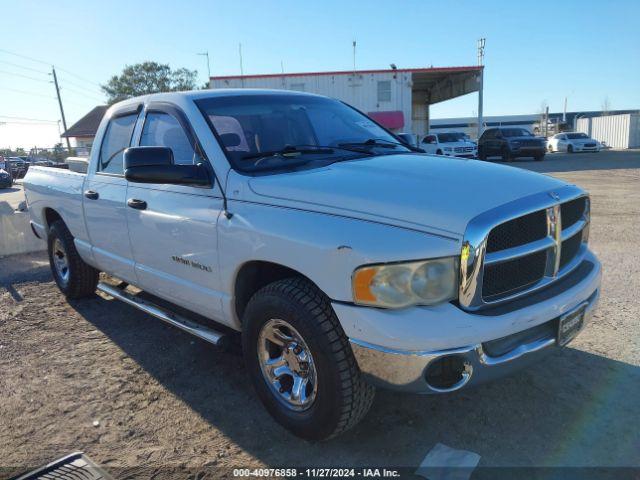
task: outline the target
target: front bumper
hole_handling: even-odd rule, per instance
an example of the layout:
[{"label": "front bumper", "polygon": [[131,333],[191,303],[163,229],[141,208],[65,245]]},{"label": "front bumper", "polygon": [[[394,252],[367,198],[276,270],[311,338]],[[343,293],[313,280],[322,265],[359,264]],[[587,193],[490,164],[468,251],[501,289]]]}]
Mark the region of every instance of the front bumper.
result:
[{"label": "front bumper", "polygon": [[[403,312],[357,307],[345,309],[345,305],[333,304],[347,334],[360,369],[366,379],[377,386],[414,393],[437,393],[448,392],[503,376],[532,363],[558,348],[556,341],[558,318],[586,303],[583,326],[590,320],[598,301],[601,276],[601,265],[590,253],[585,259],[593,265],[586,276],[560,293],[540,302],[534,303],[512,311],[499,311],[495,316],[466,312],[451,304],[425,309],[407,309]],[[444,358],[453,358],[465,367],[459,381],[444,387],[428,383],[426,376],[431,366]],[[367,321],[349,321],[344,317],[355,308],[376,313]],[[495,344],[501,342],[509,346],[498,354],[492,353]],[[380,335],[387,334],[387,342],[381,341]],[[417,343],[421,343],[427,348],[415,348]],[[386,317],[386,325],[377,323]],[[420,315],[421,311],[434,314]]]},{"label": "front bumper", "polygon": [[547,150],[544,144],[536,147],[532,146],[525,146],[519,147],[515,146],[511,146],[511,152],[513,157],[531,157],[540,156],[545,154]]}]

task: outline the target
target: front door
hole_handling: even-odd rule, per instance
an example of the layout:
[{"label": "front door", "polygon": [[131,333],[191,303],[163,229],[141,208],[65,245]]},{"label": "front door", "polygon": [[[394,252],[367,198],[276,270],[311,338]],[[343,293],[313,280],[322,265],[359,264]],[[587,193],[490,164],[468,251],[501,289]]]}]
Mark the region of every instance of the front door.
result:
[{"label": "front door", "polygon": [[[219,185],[212,179],[212,184],[206,187],[173,185],[147,184],[129,182],[127,192],[127,215],[130,237],[139,287],[185,308],[215,320],[223,321],[217,254],[217,221],[223,210],[223,201]],[[147,108],[139,141],[139,146],[162,146],[172,148],[175,164],[191,164],[208,162],[188,120],[177,107],[163,103],[159,105],[150,104]]]}]

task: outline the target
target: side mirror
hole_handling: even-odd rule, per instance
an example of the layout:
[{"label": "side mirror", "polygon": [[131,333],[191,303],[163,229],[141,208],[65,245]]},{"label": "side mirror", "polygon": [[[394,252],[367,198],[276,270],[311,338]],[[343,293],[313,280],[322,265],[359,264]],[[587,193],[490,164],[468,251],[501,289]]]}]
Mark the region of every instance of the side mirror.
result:
[{"label": "side mirror", "polygon": [[227,133],[220,135],[220,140],[224,147],[229,148],[236,147],[241,144],[241,139],[239,135],[235,133]]},{"label": "side mirror", "polygon": [[199,165],[175,165],[172,150],[166,147],[132,147],[125,150],[124,155],[124,167],[125,177],[129,182],[143,183],[189,185],[207,186],[212,184],[205,166]]}]

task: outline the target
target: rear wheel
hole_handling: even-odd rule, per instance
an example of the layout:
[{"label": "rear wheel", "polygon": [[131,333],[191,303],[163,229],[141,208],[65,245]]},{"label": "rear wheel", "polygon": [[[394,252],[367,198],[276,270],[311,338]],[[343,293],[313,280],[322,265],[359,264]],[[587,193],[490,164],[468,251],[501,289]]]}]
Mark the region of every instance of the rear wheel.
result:
[{"label": "rear wheel", "polygon": [[57,220],[51,225],[48,235],[48,251],[50,264],[54,279],[57,285],[67,298],[74,299],[94,295],[97,283],[99,272],[84,262],[78,253],[73,242],[73,237],[62,220]]},{"label": "rear wheel", "polygon": [[300,278],[289,278],[267,285],[252,297],[243,316],[243,350],[245,361],[258,396],[275,420],[299,437],[312,440],[326,439],[344,432],[358,423],[370,408],[374,395],[374,388],[363,380],[346,336],[343,331],[327,297],[308,281]]},{"label": "rear wheel", "polygon": [[549,144],[547,148],[549,153],[553,153],[553,148],[552,144]]}]

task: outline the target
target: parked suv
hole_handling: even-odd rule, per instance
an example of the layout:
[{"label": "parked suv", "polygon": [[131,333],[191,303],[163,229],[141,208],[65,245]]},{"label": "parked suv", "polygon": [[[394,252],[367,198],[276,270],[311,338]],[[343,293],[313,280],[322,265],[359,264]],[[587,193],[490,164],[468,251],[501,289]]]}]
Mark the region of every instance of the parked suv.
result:
[{"label": "parked suv", "polygon": [[446,133],[431,134],[424,137],[420,146],[426,153],[433,153],[439,155],[451,156],[467,158],[475,158],[477,155],[477,146],[474,142],[470,141],[466,135],[462,132],[444,132]]},{"label": "parked suv", "polygon": [[489,157],[496,156],[500,156],[503,161],[511,161],[519,157],[533,157],[536,161],[540,161],[544,159],[546,148],[546,140],[540,137],[536,137],[526,129],[517,127],[498,127],[486,129],[478,141],[478,156],[481,160],[485,160]]}]

